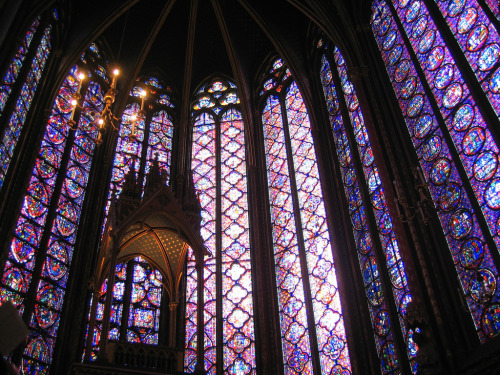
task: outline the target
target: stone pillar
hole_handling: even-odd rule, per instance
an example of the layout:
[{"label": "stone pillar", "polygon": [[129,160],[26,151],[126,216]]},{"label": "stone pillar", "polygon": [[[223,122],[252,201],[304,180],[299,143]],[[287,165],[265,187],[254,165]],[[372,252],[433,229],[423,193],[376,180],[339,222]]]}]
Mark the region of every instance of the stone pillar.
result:
[{"label": "stone pillar", "polygon": [[119,247],[116,238],[113,238],[113,247],[111,251],[110,259],[109,263],[108,276],[106,296],[104,309],[99,346],[98,360],[106,362],[108,361],[107,354],[107,347],[109,330],[111,313],[111,307],[113,295],[115,276],[116,261],[117,255],[119,251]]},{"label": "stone pillar", "polygon": [[[204,363],[204,265],[203,258],[201,259],[196,259],[197,281],[197,348],[197,363],[194,371],[198,374],[205,374]],[[197,256],[202,258],[202,255]]]},{"label": "stone pillar", "polygon": [[168,341],[168,346],[173,349],[176,345],[177,321],[177,311],[178,303],[176,302],[171,302],[169,303],[170,319],[170,323]]},{"label": "stone pillar", "polygon": [[90,361],[93,348],[93,338],[98,304],[100,296],[99,289],[95,290],[92,290],[92,300],[90,313],[90,317],[88,333],[86,341],[85,351],[85,355],[84,360],[86,361]]}]

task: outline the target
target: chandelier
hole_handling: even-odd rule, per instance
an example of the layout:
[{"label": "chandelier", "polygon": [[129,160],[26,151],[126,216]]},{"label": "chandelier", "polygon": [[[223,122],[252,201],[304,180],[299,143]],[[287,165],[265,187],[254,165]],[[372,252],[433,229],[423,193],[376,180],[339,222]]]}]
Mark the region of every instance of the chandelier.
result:
[{"label": "chandelier", "polygon": [[[118,131],[118,126],[117,126],[119,119],[113,115],[112,106],[115,101],[118,91],[116,87],[117,78],[119,74],[119,70],[115,69],[110,87],[104,96],[104,108],[99,112],[90,111],[86,112],[92,119],[89,125],[93,126],[97,125],[98,129],[98,135],[94,142],[98,147],[103,141],[103,134],[108,127]],[[83,82],[86,77],[83,73],[80,72],[77,77],[79,81],[78,87],[76,91],[72,96],[71,100],[71,104],[73,108],[71,114],[68,124],[72,130],[77,130],[78,125],[74,118],[77,109],[83,109],[81,101],[82,99],[81,91]],[[132,116],[132,129],[129,135],[129,140],[136,140],[135,127],[136,129],[136,123],[145,119],[144,103],[146,95],[146,93],[143,89],[140,93],[141,99],[141,106],[138,112]]]}]

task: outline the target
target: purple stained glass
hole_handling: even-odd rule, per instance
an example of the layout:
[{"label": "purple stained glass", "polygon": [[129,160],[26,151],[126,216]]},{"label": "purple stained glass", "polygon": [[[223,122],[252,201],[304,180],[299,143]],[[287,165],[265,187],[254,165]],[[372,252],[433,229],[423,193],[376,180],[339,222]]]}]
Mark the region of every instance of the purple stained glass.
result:
[{"label": "purple stained glass", "polygon": [[[500,58],[500,36],[496,29],[489,19],[485,12],[476,0],[464,0],[450,3],[442,0],[435,0],[442,14],[456,39],[495,111],[497,115],[500,115],[500,85],[495,79],[496,75],[496,71],[500,72],[497,65]],[[428,17],[426,14],[421,17]]]},{"label": "purple stained glass", "polygon": [[[216,338],[215,334],[216,326],[216,304],[215,261],[217,250],[215,246],[216,226],[216,218],[217,214],[215,209],[216,191],[216,123],[213,115],[206,113],[202,113],[195,119],[193,127],[192,160],[191,164],[194,186],[198,192],[202,211],[201,234],[207,248],[212,254],[212,258],[205,259],[204,281],[205,349],[205,369],[210,373],[215,373]],[[195,352],[197,343],[195,327],[191,327],[191,337],[186,337],[186,349],[188,353]],[[196,271],[192,270],[192,277],[188,279],[187,289],[198,288],[196,282],[197,278]],[[190,300],[191,307],[196,312],[197,300]],[[195,322],[197,317],[194,311],[188,320]],[[190,258],[190,262],[194,262],[194,258]],[[188,361],[188,355],[184,361]]]},{"label": "purple stained glass", "polygon": [[[398,371],[400,367],[396,351],[387,349],[394,348],[394,340],[386,302],[381,283],[379,267],[376,261],[372,238],[366,220],[366,209],[360,194],[360,181],[353,162],[351,146],[347,140],[345,128],[339,106],[338,95],[333,81],[330,63],[324,54],[322,57],[321,80],[327,106],[338,158],[345,160],[341,165],[341,171],[346,197],[349,197],[349,211],[352,223],[359,263],[362,273],[374,335],[383,373],[390,373]],[[363,158],[365,167],[370,165],[374,162],[371,149],[367,149]],[[382,209],[382,196],[375,206],[378,210]]]},{"label": "purple stained glass", "polygon": [[[285,98],[285,105],[287,114],[292,154],[302,226],[302,231],[305,242],[304,246],[307,260],[313,307],[316,324],[316,334],[318,341],[321,366],[324,372],[338,371],[340,370],[349,372],[351,368],[348,350],[336,275],[330,240],[326,220],[326,216],[318,170],[309,119],[305,105],[297,85],[292,81]],[[338,322],[334,327],[332,321]]]},{"label": "purple stained glass", "polygon": [[[497,303],[500,297],[498,288],[490,292],[488,303],[473,298],[470,281],[480,269],[489,269],[498,279],[498,272],[494,263],[482,229],[480,227],[470,200],[476,198],[481,188],[474,185],[476,180],[485,186],[484,197],[485,205],[493,203],[497,196],[495,186],[496,179],[492,178],[491,166],[487,159],[492,156],[491,141],[485,150],[483,144],[487,142],[486,130],[479,113],[471,100],[463,100],[450,115],[440,110],[455,141],[460,133],[461,145],[450,145],[462,151],[463,155],[471,154],[474,163],[464,164],[470,168],[469,175],[476,174],[471,178],[476,196],[470,197],[465,188],[449,149],[449,145],[438,124],[436,116],[424,92],[423,86],[413,65],[409,74],[417,80],[415,95],[421,95],[424,101],[421,112],[414,118],[408,116],[406,109],[411,98],[404,98],[400,84],[393,80],[395,67],[400,57],[410,59],[408,51],[388,5],[383,1],[375,1],[373,7],[372,28],[401,107],[408,130],[416,150],[424,176],[429,184],[429,189],[444,231],[458,274],[465,296],[480,338],[483,342],[489,337],[494,337],[499,331],[494,328],[500,326],[493,321],[485,329],[482,323],[489,303]],[[446,58],[446,45],[434,45],[427,61],[423,66],[426,76],[433,71],[439,71]],[[389,32],[394,33],[396,41],[393,49],[384,50],[383,46]],[[439,139],[440,149],[429,156],[427,145],[431,139]],[[398,59],[391,58],[398,47]],[[459,77],[459,72],[454,70],[453,77]],[[421,12],[420,2],[416,2]],[[485,183],[479,179],[487,179]],[[496,315],[490,315],[493,320]]]},{"label": "purple stained glass", "polygon": [[226,250],[222,254],[222,280],[223,300],[222,305],[224,325],[223,324],[224,368],[230,372],[236,368],[244,374],[255,373],[255,345],[253,315],[252,286],[247,195],[245,152],[244,125],[241,113],[232,107],[221,115],[221,182],[222,248]]},{"label": "purple stained glass", "polygon": [[312,373],[312,364],[308,324],[305,306],[305,299],[301,275],[300,255],[298,249],[291,189],[287,160],[288,160],[286,148],[281,106],[279,97],[271,95],[267,98],[262,117],[264,132],[270,200],[271,216],[273,227],[273,238],[276,268],[276,273],[281,320],[282,345],[285,364],[285,370],[286,374],[305,373]]},{"label": "purple stained glass", "polygon": [[[156,300],[151,297],[157,295],[157,299],[161,300],[162,277],[159,271],[153,270],[149,264],[143,259],[139,257],[134,259],[133,266],[132,294],[130,300],[129,315],[127,329],[127,338],[129,342],[140,342],[138,343],[158,345],[158,337],[160,313],[160,307]],[[123,291],[115,289],[114,294],[123,297]]]},{"label": "purple stained glass", "polygon": [[5,176],[15,149],[19,137],[38,85],[40,79],[51,49],[51,25],[45,29],[45,30],[42,38],[32,62],[26,80],[21,89],[20,95],[17,100],[15,111],[11,116],[0,143],[0,153],[2,156],[0,160],[0,189],[3,184]]},{"label": "purple stained glass", "polygon": [[[425,4],[419,0],[409,2],[395,4],[396,13],[402,20],[402,24],[433,93],[439,107],[440,113],[446,125],[474,191],[476,199],[481,208],[497,246],[500,246],[500,236],[497,231],[496,224],[500,217],[500,213],[491,208],[487,188],[495,180],[500,178],[500,170],[494,172],[488,180],[478,180],[473,173],[479,157],[485,153],[494,153],[498,155],[499,149],[466,84],[448,48],[429,14]],[[474,7],[475,0],[465,0],[458,2],[453,2],[445,8],[438,2],[453,31],[456,26],[452,21],[453,17],[459,18],[464,10],[473,7],[479,20],[463,38],[458,30],[454,33],[459,44],[463,45],[464,52],[480,81],[490,73],[480,74],[479,64],[481,60],[478,54],[483,53],[483,48],[498,40],[498,34],[492,26],[488,29],[489,22],[479,6]],[[470,128],[479,127],[484,134],[485,139],[480,147],[476,147],[473,154],[464,140]],[[461,108],[473,112],[473,119],[468,127],[463,126],[461,131],[457,131],[454,125],[457,116],[462,117]],[[425,33],[421,36],[415,35],[412,31],[418,15],[428,19]],[[439,64],[433,63],[429,66],[429,55],[439,56],[438,61],[442,60]],[[408,17],[407,13],[417,13],[416,18]],[[497,99],[489,96],[494,108]],[[432,38],[425,42],[426,35],[432,35]],[[487,81],[482,88],[490,85]],[[429,48],[423,48],[424,43]]]},{"label": "purple stained glass", "polygon": [[12,91],[13,86],[17,79],[20,71],[23,65],[24,60],[31,44],[31,42],[40,22],[40,17],[37,17],[27,31],[24,39],[22,45],[18,49],[9,66],[6,74],[0,86],[0,113],[3,112],[6,103]]},{"label": "purple stained glass", "polygon": [[[226,373],[256,374],[253,310],[246,175],[244,125],[241,114],[236,108],[224,109],[228,105],[240,104],[235,88],[231,82],[216,81],[204,86],[198,93],[199,98],[193,107],[195,115],[193,129],[192,160],[191,165],[195,187],[199,193],[199,197],[202,209],[202,226],[201,233],[207,248],[212,252],[212,257],[206,259],[204,272],[205,284],[204,296],[205,302],[205,369],[210,373],[215,374],[216,344],[216,332],[221,330],[223,337],[223,361],[220,365]],[[188,261],[186,327],[185,369],[192,371],[196,363],[197,284],[197,275],[194,266],[194,256],[190,250]],[[216,267],[219,261],[222,272],[222,285],[216,285]],[[216,308],[221,305],[223,326],[216,326]],[[216,245],[216,223],[220,223],[221,231],[221,245]],[[217,157],[220,153],[220,172],[217,172]],[[216,293],[218,289],[222,291],[221,298],[217,300]],[[216,202],[220,198],[220,212],[216,207]],[[221,147],[216,147],[218,135]],[[203,107],[205,112],[195,112]],[[220,197],[217,196],[217,188],[220,192]],[[220,180],[220,186],[215,182]]]},{"label": "purple stained glass", "polygon": [[500,3],[496,0],[485,0],[486,4],[488,5],[490,9],[493,13],[497,20],[500,20]]},{"label": "purple stained glass", "polygon": [[[363,165],[363,173],[368,186],[369,194],[372,205],[375,209],[374,213],[381,245],[385,257],[386,265],[392,284],[393,297],[397,304],[406,296],[411,296],[403,263],[399,250],[399,245],[394,231],[391,217],[385,200],[385,196],[376,164],[373,162],[369,165]],[[368,152],[372,155],[371,146],[364,122],[364,118],[359,105],[355,108],[349,108],[349,114],[358,152],[361,156]],[[334,56],[337,69],[346,102],[358,101],[356,93],[348,77],[346,63],[339,49],[334,47]],[[401,329],[406,340],[408,357],[413,364],[415,360],[415,344],[408,333],[405,322],[405,313],[399,309],[398,313]],[[413,117],[423,104],[420,99],[417,104],[413,103],[412,109],[408,116]],[[410,70],[409,60],[403,60],[406,70]],[[422,98],[416,94],[414,98]]]},{"label": "purple stained glass", "polygon": [[[75,150],[80,147],[78,140],[80,136],[95,139],[98,131],[78,130],[73,144],[68,143],[70,111],[66,110],[66,105],[76,91],[78,84],[76,77],[79,70],[75,66],[64,82],[55,100],[46,128],[18,222],[18,228],[12,241],[6,269],[20,274],[22,283],[4,277],[1,284],[2,297],[14,300],[18,304],[22,302],[30,282],[37,282],[37,295],[34,309],[31,313],[30,328],[33,333],[24,353],[24,361],[28,366],[43,367],[45,372],[49,369],[58,328],[69,270],[88,176],[89,169],[78,163]],[[103,96],[97,84],[90,82],[83,101],[83,108],[99,111],[103,108]],[[42,273],[35,278],[32,274],[35,264],[34,260],[44,254]],[[60,173],[63,177],[62,192],[54,191],[55,180]],[[50,205],[54,206],[55,220],[51,223],[45,222]],[[62,170],[62,155],[67,147],[69,158],[66,171]],[[39,243],[43,233],[49,234],[47,244]],[[85,116],[82,112],[79,125],[85,122]],[[88,150],[91,159],[93,147]],[[44,354],[40,356],[40,351],[43,346]],[[59,195],[58,201],[53,201]]]},{"label": "purple stained glass", "polygon": [[[282,78],[288,87],[285,91],[279,86],[267,90],[274,90],[267,98],[262,113],[271,213],[281,327],[283,353],[286,374],[312,373],[312,350],[309,336],[311,328],[316,331],[320,364],[323,372],[351,373],[351,369],[333,257],[312,135],[307,111],[298,87],[282,60],[276,60],[270,73]],[[310,301],[305,298],[303,274],[306,274],[312,297]],[[307,306],[312,306],[311,313],[315,326],[309,327]],[[298,202],[293,198],[296,193]],[[290,168],[295,172],[290,175]],[[306,263],[306,270],[301,269]]]}]

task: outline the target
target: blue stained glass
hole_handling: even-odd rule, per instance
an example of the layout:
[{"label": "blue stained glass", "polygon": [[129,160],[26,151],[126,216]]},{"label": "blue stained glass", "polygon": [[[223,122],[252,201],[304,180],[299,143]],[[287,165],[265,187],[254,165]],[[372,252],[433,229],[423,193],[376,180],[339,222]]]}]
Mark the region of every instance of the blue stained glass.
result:
[{"label": "blue stained glass", "polygon": [[[326,221],[326,217],[308,114],[297,84],[289,79],[290,75],[283,60],[277,60],[270,72],[277,77],[283,74],[285,82],[290,82],[283,87],[268,84],[272,79],[264,79],[264,91],[273,90],[266,100],[262,116],[267,166],[276,269],[276,275],[281,321],[282,343],[286,374],[305,373],[312,373],[311,343],[309,339],[310,330],[315,328],[321,368],[326,373],[339,371],[348,375],[351,371],[350,363],[337,284],[330,240]],[[307,272],[311,289],[313,311],[311,313],[316,323],[315,327],[308,326],[301,259],[307,264]],[[293,202],[292,186],[297,186],[298,203]],[[302,232],[303,243],[299,243],[298,231]],[[300,210],[300,218],[295,218],[295,209]],[[289,175],[289,167],[295,170],[293,177]],[[329,109],[333,113],[336,106],[333,102]],[[282,111],[286,111],[287,123],[283,119]],[[351,203],[353,207],[357,205],[357,201],[354,197]],[[345,153],[345,163],[349,163],[349,155]],[[283,93],[283,109],[279,96]],[[353,101],[352,106],[358,106]]]},{"label": "blue stained glass", "polygon": [[[500,171],[494,172],[489,181],[477,179],[473,172],[476,168],[477,158],[470,152],[492,152],[498,155],[499,149],[480,112],[447,46],[441,36],[424,3],[419,0],[408,3],[395,4],[396,13],[403,20],[402,25],[407,34],[436,100],[441,114],[469,179],[473,187],[475,198],[480,206],[496,243],[500,248],[500,237],[496,229],[496,222],[500,218],[500,214],[491,208],[487,203],[486,187],[491,179],[500,178]],[[479,68],[476,69],[479,53],[486,44],[486,40],[489,36],[489,44],[499,40],[498,34],[488,20],[482,9],[477,4],[476,0],[465,0],[458,4],[453,3],[449,6],[443,2],[436,0],[442,12],[463,50],[479,80],[491,74],[487,72],[479,76]],[[418,4],[420,14],[425,15],[428,19],[426,31],[422,37],[414,37],[411,32],[414,22],[404,18],[413,4]],[[473,121],[468,128],[463,127],[461,131],[456,131],[454,118],[462,107],[474,111]],[[474,8],[478,19],[476,26],[471,26],[470,32],[462,35],[456,27],[460,15],[464,15],[465,20],[468,16],[471,23],[474,19],[474,12],[464,13],[468,8]],[[470,143],[470,139],[463,139],[469,135],[463,131],[478,127],[484,132],[484,141],[482,145]],[[428,66],[428,56],[439,47],[439,55],[442,60],[438,69],[432,71]],[[432,34],[433,38],[431,44],[433,48],[422,50],[421,46],[426,34]],[[487,93],[494,108],[496,99]],[[487,78],[482,88],[490,85]],[[462,26],[468,23],[463,19]],[[462,112],[457,115],[463,117]]]},{"label": "blue stained glass", "polygon": [[[202,210],[202,226],[201,233],[207,247],[215,255],[221,253],[222,286],[216,285],[216,262],[214,258],[210,258],[205,261],[204,303],[205,323],[205,368],[209,374],[216,374],[216,332],[221,329],[223,336],[223,361],[220,365],[224,372],[239,371],[246,374],[256,374],[252,291],[246,177],[244,126],[241,113],[233,106],[240,103],[234,84],[217,80],[206,85],[197,93],[198,98],[193,106],[194,114],[192,157],[191,165],[195,187],[198,191]],[[196,281],[197,277],[194,256],[191,250],[188,256],[188,269],[185,349],[184,362],[186,371],[193,371],[196,364],[196,346],[198,342],[196,328],[197,316]],[[217,247],[215,239],[217,222],[221,223],[222,250]],[[216,307],[219,303],[222,307],[222,326],[216,326]],[[220,212],[216,209],[217,189],[216,181],[220,181],[220,196],[221,208]],[[217,168],[216,160],[220,153],[220,179],[216,173]],[[216,298],[218,288],[222,288],[222,299]],[[216,133],[220,138],[220,147],[216,147],[217,142]],[[227,105],[233,105],[229,110],[223,109]],[[215,130],[220,126],[220,132]]]},{"label": "blue stained glass", "polygon": [[51,48],[51,25],[45,29],[45,31],[31,65],[31,69],[27,75],[27,79],[21,89],[21,92],[16,104],[16,108],[14,112],[11,116],[6,130],[2,137],[0,145],[0,153],[2,157],[0,160],[0,188],[2,187],[6,173],[11,161],[18,138],[20,134],[37,88],[41,76],[49,55]]},{"label": "blue stained glass", "polygon": [[13,86],[18,77],[20,70],[23,65],[24,59],[29,49],[31,42],[40,22],[40,18],[38,16],[34,21],[27,31],[26,35],[22,44],[18,49],[14,57],[7,70],[7,72],[0,86],[0,113],[2,113],[8,98],[11,93]]},{"label": "blue stained glass", "polygon": [[460,3],[460,6],[451,4],[447,1],[441,0],[435,0],[441,12],[462,50],[488,98],[496,112],[500,117],[500,98],[499,93],[492,90],[491,87],[493,77],[491,73],[496,65],[500,58],[500,36],[495,27],[488,18],[485,12],[479,4],[477,0],[466,0]]},{"label": "blue stained glass", "polygon": [[[450,152],[448,143],[437,123],[437,119],[425,94],[419,78],[414,95],[421,95],[424,101],[421,113],[416,117],[405,116],[406,124],[417,153],[424,176],[429,183],[429,189],[444,231],[479,337],[483,341],[498,334],[495,314],[488,315],[488,324],[484,325],[484,318],[487,314],[489,303],[497,303],[500,298],[498,290],[490,296],[490,302],[486,303],[479,299],[474,299],[470,291],[470,270],[487,269],[495,275],[499,275],[471,204],[470,199],[478,198],[491,229],[496,227],[496,214],[487,211],[496,207],[498,197],[496,187],[497,175],[496,160],[497,150],[480,114],[473,102],[468,96],[468,91],[440,36],[436,34],[436,41],[425,62],[423,56],[417,53],[424,71],[439,104],[441,112],[454,142],[451,146],[457,148],[473,187],[475,196],[470,197],[467,193]],[[409,54],[389,8],[385,1],[375,1],[373,5],[372,28],[390,76],[403,113],[412,97],[406,98],[401,85],[392,79],[395,73],[392,63],[393,50],[384,50],[385,34],[390,30],[397,35],[398,54],[404,58],[409,59]],[[464,7],[455,7],[454,3],[450,3],[449,12],[464,15],[460,27],[468,28],[467,23],[472,22],[475,16],[474,12],[460,13]],[[436,149],[432,159],[427,160],[428,150],[426,146],[430,139],[440,139],[440,151]],[[451,112],[446,109],[445,104],[453,105],[461,90],[461,97]],[[427,16],[427,12],[422,2],[419,11]],[[418,77],[415,67],[413,65],[409,74]],[[438,81],[434,72],[445,71],[449,73],[441,73]],[[419,41],[410,36],[413,45]],[[404,10],[396,6],[402,16]],[[434,27],[430,20],[427,27]],[[411,25],[402,22],[408,29]],[[453,77],[442,80],[441,77]]]},{"label": "blue stained glass", "polygon": [[[364,134],[363,138],[355,137],[355,144],[363,161],[363,174],[367,181],[370,194],[370,200],[375,212],[375,216],[378,227],[380,240],[386,257],[387,266],[394,286],[393,295],[397,302],[404,293],[409,293],[405,271],[398,249],[397,241],[393,229],[392,220],[389,214],[370,143],[365,128],[363,116],[360,107],[349,107],[349,115],[355,134]],[[366,254],[358,252],[360,265],[365,264],[365,270],[372,270],[372,268],[366,268],[365,258],[371,255],[373,271],[367,275],[374,275],[365,279],[365,285],[369,299],[373,303],[370,307],[373,325],[376,326],[377,322],[373,320],[376,315],[388,308],[382,304],[383,298],[379,275],[373,254],[373,250]],[[340,78],[346,101],[351,102],[357,99],[352,83],[348,80],[346,62],[336,46],[334,54],[338,72]],[[390,347],[392,340],[388,341],[379,337],[375,336],[381,362],[381,366],[384,371],[388,371],[389,366],[394,366],[393,370],[399,367],[397,356],[392,352],[393,357],[389,362],[387,358],[388,352],[384,353],[382,347]],[[409,60],[403,59],[401,63],[395,65],[396,81],[401,82],[407,77],[411,66]],[[334,130],[334,138],[338,139],[340,135],[347,137],[343,126],[341,116],[336,119],[331,118],[331,123],[338,122],[337,126],[331,126]],[[336,91],[332,81],[328,86],[323,82],[326,100],[333,97],[338,101]],[[409,98],[417,85],[414,77],[409,77],[403,85],[407,88],[406,94]],[[407,113],[412,116],[419,112],[423,103],[419,100],[414,102]],[[365,219],[355,225],[355,230],[369,233]],[[412,360],[416,357],[413,353],[414,343],[408,340],[408,357]],[[400,310],[399,319],[402,330],[406,337],[405,317]],[[323,69],[331,70],[328,60],[323,56]],[[347,189],[346,194],[351,194],[351,190]],[[357,216],[351,210],[353,218]],[[405,73],[401,74],[402,68]]]}]

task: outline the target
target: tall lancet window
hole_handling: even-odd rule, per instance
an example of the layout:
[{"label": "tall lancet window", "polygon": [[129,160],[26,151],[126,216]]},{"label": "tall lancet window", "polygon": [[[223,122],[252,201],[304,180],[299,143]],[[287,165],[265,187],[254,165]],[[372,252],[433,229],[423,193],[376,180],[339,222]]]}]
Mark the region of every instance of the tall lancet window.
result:
[{"label": "tall lancet window", "polygon": [[[458,43],[447,45],[423,1],[401,1],[393,4],[382,0],[373,2],[372,28],[405,120],[406,125],[441,223],[480,341],[484,342],[498,335],[500,328],[499,254],[500,236],[500,169],[498,165],[499,148],[493,134],[498,124],[497,116],[489,116],[490,125],[481,112],[488,111],[498,114],[499,35],[491,25],[484,10],[474,1],[452,1],[445,7],[437,2],[444,18],[440,23],[445,29],[449,25]],[[453,58],[464,53],[466,63],[459,65]],[[460,71],[471,69],[476,73],[464,79]],[[468,87],[471,83],[484,89],[472,92]],[[481,111],[477,104],[479,100],[482,104]]]},{"label": "tall lancet window", "polygon": [[286,374],[315,373],[314,367],[319,368],[323,374],[337,373],[351,374],[351,367],[334,262],[315,150],[309,118],[301,93],[288,68],[280,58],[273,62],[263,80],[262,94],[264,106],[262,113],[274,249],[280,315],[283,357]]},{"label": "tall lancet window", "polygon": [[54,17],[57,21],[57,13],[54,9],[53,16],[37,17],[29,27],[20,46],[16,50],[12,59],[4,74],[3,78],[0,82],[0,189],[3,184],[6,175],[27,116],[51,50],[52,26],[46,19]]},{"label": "tall lancet window", "polygon": [[[392,219],[389,213],[383,188],[380,179],[377,165],[354,87],[348,77],[346,63],[339,49],[320,41],[318,46],[322,51],[320,75],[329,115],[332,132],[346,196],[348,200],[353,233],[356,243],[357,255],[365,287],[375,340],[383,374],[401,373],[402,369],[401,360],[410,360],[413,372],[417,371],[415,365],[416,347],[405,323],[407,305],[412,300],[403,263],[400,255],[398,242],[394,231]],[[405,338],[407,353],[396,353],[396,331]],[[399,325],[391,320],[391,314],[389,308],[393,305],[397,306],[397,315]],[[379,264],[376,254],[379,250],[383,253],[385,261]],[[390,280],[383,280],[381,269],[386,269]],[[368,192],[369,201],[363,202],[364,192]],[[376,223],[376,228],[370,229],[369,220]],[[384,291],[391,292],[387,296]]]},{"label": "tall lancet window", "polygon": [[[119,135],[116,147],[109,193],[108,197],[111,198],[112,192],[119,196],[126,175],[131,168],[135,171],[137,182],[144,188],[145,178],[153,161],[157,159],[161,170],[167,174],[167,184],[169,180],[171,161],[173,133],[174,103],[172,98],[173,92],[170,86],[162,84],[155,77],[147,77],[136,82],[135,86],[131,91],[129,101],[123,113],[119,131]],[[109,209],[109,199],[105,211]]]},{"label": "tall lancet window", "polygon": [[[153,162],[157,161],[160,170],[166,174],[168,183],[171,163],[174,111],[173,91],[170,86],[161,83],[157,78],[148,76],[137,81],[130,94],[128,103],[122,115],[114,159],[107,204],[105,210],[107,215],[113,193],[117,199],[121,192],[126,175],[131,171],[142,192],[145,185],[146,177]],[[113,294],[109,339],[148,344],[159,344],[158,335],[161,299],[161,274],[152,268],[145,258],[138,257],[127,262],[117,264]],[[95,360],[99,343],[107,280],[101,287],[102,295],[98,303],[92,346],[93,350],[88,358]]]},{"label": "tall lancet window", "polygon": [[[10,250],[3,268],[0,290],[1,301],[10,300],[17,306],[25,321],[30,322],[30,332],[28,344],[24,352],[23,364],[26,374],[46,374],[49,370],[57,337],[68,277],[78,232],[78,227],[93,157],[98,130],[91,114],[103,110],[103,92],[108,84],[95,73],[100,59],[94,52],[87,52],[80,63],[72,69],[60,88],[54,103],[36,159],[34,167],[10,244]],[[82,97],[81,108],[74,109],[70,101],[79,89]],[[70,120],[73,116],[78,130],[70,129]],[[85,74],[87,78],[80,82],[79,73]]]},{"label": "tall lancet window", "polygon": [[[196,362],[196,347],[201,342],[205,342],[205,369],[211,374],[215,374],[218,367],[225,373],[238,374],[256,374],[252,289],[247,192],[247,174],[245,158],[245,143],[244,124],[240,108],[236,87],[232,82],[224,80],[215,80],[206,84],[197,92],[193,106],[192,167],[194,185],[198,192],[202,210],[202,227],[201,232],[205,245],[212,255],[206,258],[204,274],[205,284],[204,296],[205,300],[205,339],[200,341],[196,334],[196,324],[197,280],[193,253],[189,254],[187,274],[186,331],[185,366],[187,371],[192,371]],[[217,358],[222,358],[222,363],[216,362]]]}]

